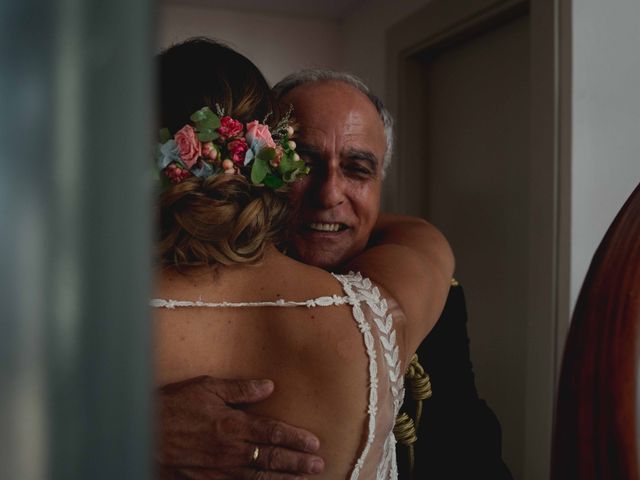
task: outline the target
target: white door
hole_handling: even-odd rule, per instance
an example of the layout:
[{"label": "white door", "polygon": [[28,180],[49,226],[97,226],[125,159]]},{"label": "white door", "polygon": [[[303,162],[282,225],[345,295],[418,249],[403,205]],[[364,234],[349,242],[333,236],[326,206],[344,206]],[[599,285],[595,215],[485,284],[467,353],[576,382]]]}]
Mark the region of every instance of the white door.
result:
[{"label": "white door", "polygon": [[425,86],[423,107],[425,114],[424,160],[427,164],[424,173],[423,211],[429,220],[441,229],[452,245],[456,258],[456,277],[464,286],[468,304],[470,345],[479,393],[495,411],[502,425],[504,458],[516,478],[521,478],[524,445],[526,349],[527,234],[529,137],[529,23],[527,15],[442,51],[434,57],[425,59],[424,78]]},{"label": "white door", "polygon": [[441,228],[452,244],[457,260],[456,277],[461,281],[467,294],[472,355],[479,392],[496,412],[503,428],[503,455],[516,479],[531,480],[548,477],[555,375],[568,317],[568,274],[569,154],[567,148],[570,131],[568,77],[567,23],[556,0],[541,3],[522,0],[466,0],[462,2],[430,0],[425,6],[392,27],[387,34],[387,101],[398,119],[396,159],[385,183],[385,204],[387,209],[423,216]]}]

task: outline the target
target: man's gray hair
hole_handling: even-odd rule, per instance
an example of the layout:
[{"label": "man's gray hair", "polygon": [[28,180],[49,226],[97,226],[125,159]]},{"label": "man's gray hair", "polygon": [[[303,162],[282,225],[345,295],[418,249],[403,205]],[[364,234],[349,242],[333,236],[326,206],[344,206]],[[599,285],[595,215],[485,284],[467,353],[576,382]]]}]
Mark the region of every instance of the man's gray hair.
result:
[{"label": "man's gray hair", "polygon": [[372,103],[376,109],[383,123],[386,140],[386,149],[383,160],[382,170],[383,178],[392,159],[394,138],[393,133],[393,118],[382,102],[369,88],[362,80],[355,75],[347,72],[342,72],[326,69],[315,69],[305,69],[289,75],[276,84],[273,88],[273,92],[277,98],[281,98],[296,87],[306,84],[324,81],[340,81],[352,86],[364,94]]}]

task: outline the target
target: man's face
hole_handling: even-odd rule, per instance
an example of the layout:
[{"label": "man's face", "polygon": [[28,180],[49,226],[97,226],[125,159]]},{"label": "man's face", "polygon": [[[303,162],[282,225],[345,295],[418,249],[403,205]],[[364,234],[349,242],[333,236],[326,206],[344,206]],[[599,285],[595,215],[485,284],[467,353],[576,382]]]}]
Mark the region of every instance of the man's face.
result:
[{"label": "man's face", "polygon": [[355,88],[343,82],[335,81],[327,81],[307,84],[293,89],[281,99],[284,104],[293,104],[295,118],[300,125],[295,138],[297,145],[296,150],[311,168],[310,176],[292,185],[292,204],[300,211],[292,227],[293,232],[288,253],[306,263],[327,269],[333,269],[343,264],[365,248],[379,212],[382,176],[382,164],[386,146],[383,123],[371,101]]}]

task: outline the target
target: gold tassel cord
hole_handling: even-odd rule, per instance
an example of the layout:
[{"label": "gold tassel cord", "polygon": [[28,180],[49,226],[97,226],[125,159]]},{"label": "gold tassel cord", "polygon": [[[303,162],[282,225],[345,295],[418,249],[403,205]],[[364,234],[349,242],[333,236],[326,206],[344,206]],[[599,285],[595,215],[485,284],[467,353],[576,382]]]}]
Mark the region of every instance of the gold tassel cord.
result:
[{"label": "gold tassel cord", "polygon": [[418,355],[414,353],[404,378],[409,381],[409,389],[413,398],[416,402],[415,426],[419,427],[422,413],[422,401],[428,399],[432,396],[432,389],[429,375],[424,370],[422,366],[420,365]]},{"label": "gold tassel cord", "polygon": [[411,477],[413,477],[414,463],[414,449],[413,445],[417,440],[415,425],[412,419],[404,412],[402,412],[397,417],[393,431],[397,442],[408,447],[409,467]]},{"label": "gold tassel cord", "polygon": [[[417,431],[420,425],[422,413],[423,401],[432,397],[432,388],[430,378],[420,363],[418,355],[414,353],[408,366],[405,375],[405,379],[412,397],[416,401],[415,418],[415,422],[407,413],[403,412],[398,415],[394,428],[394,434],[398,443],[406,446],[408,450],[410,478],[414,477],[414,445],[417,440]],[[461,284],[452,277],[451,282],[451,287],[457,287]]]},{"label": "gold tassel cord", "polygon": [[423,401],[432,396],[432,390],[429,376],[425,372],[419,361],[418,354],[413,354],[405,375],[405,380],[411,393],[412,397],[416,402],[415,422],[408,414],[404,412],[400,413],[396,419],[394,430],[394,434],[398,443],[407,447],[409,463],[410,478],[414,477],[414,445],[417,440],[417,431],[421,418]]}]

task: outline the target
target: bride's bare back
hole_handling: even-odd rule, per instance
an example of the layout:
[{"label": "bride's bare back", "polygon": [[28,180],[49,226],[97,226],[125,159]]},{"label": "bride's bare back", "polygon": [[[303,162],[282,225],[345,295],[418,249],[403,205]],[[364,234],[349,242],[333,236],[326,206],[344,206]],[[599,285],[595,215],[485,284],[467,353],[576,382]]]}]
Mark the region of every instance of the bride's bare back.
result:
[{"label": "bride's bare back", "polygon": [[[362,478],[373,478],[383,455],[395,414],[395,407],[387,373],[390,369],[370,309],[357,306],[368,319],[359,328],[352,304],[321,307],[246,307],[157,309],[155,323],[157,384],[162,385],[202,375],[210,375],[217,378],[269,378],[275,382],[275,392],[267,401],[246,407],[253,413],[279,419],[314,432],[321,441],[320,456],[324,457],[326,468],[320,478],[333,479],[348,478],[369,439],[371,444],[363,466]],[[220,267],[216,271],[204,269],[185,275],[169,269],[160,274],[155,294],[156,298],[212,302],[239,302],[293,300],[303,301],[323,296],[345,297],[345,291],[337,279],[324,271],[301,264],[271,250],[259,266]],[[363,329],[370,328],[375,340],[370,347],[378,373],[372,371],[372,362],[365,345]],[[394,309],[395,327],[386,332],[387,341],[396,327],[402,328],[403,318],[398,309]],[[372,389],[375,393],[378,412],[374,412],[370,430]],[[402,371],[396,350],[397,370]],[[394,360],[392,346],[389,360]],[[371,429],[376,436],[370,438]]]}]

